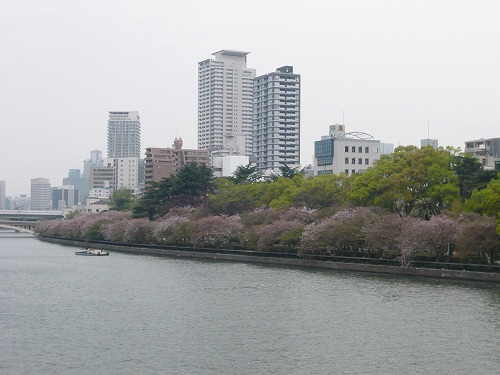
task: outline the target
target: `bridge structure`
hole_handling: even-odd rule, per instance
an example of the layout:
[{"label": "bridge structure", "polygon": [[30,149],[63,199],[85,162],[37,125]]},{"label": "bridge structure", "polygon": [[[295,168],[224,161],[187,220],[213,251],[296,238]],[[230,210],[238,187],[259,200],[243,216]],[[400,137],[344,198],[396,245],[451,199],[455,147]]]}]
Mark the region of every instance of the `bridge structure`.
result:
[{"label": "bridge structure", "polygon": [[18,210],[0,210],[0,229],[13,230],[17,232],[24,232],[34,234],[34,229],[37,223],[42,220],[55,220],[64,218],[64,211],[40,211]]}]

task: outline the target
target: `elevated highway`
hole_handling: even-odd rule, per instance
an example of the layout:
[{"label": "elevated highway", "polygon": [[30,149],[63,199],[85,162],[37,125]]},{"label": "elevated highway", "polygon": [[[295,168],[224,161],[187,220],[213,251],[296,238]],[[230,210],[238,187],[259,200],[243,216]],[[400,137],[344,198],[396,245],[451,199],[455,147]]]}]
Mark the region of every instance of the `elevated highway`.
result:
[{"label": "elevated highway", "polygon": [[64,211],[56,211],[12,210],[0,210],[0,229],[13,230],[19,232],[24,232],[34,234],[33,230],[38,222],[42,220],[61,220],[64,216]]}]

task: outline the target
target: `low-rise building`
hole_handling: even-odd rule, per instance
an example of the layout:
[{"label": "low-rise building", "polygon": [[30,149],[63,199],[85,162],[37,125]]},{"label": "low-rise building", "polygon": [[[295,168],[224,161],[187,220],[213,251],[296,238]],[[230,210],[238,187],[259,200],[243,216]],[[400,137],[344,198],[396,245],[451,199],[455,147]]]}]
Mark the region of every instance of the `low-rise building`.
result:
[{"label": "low-rise building", "polygon": [[315,142],[314,155],[314,175],[337,174],[343,173],[346,175],[351,175],[355,173],[362,173],[372,166],[375,161],[379,159],[382,154],[382,149],[380,140],[375,140],[373,136],[360,132],[354,132],[346,133],[344,124],[336,124],[330,126],[329,135],[321,137],[321,140]]},{"label": "low-rise building", "polygon": [[481,139],[470,141],[465,141],[465,148],[464,152],[474,157],[478,158],[480,162],[484,169],[489,170],[496,170],[500,171],[500,138],[492,138],[488,139]]}]

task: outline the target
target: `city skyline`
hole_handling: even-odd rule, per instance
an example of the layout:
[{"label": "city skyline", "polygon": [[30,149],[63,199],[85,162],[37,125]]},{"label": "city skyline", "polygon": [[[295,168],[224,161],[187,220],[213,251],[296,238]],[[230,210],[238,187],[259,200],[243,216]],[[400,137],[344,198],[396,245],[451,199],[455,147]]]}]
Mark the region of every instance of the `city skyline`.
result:
[{"label": "city skyline", "polygon": [[[70,169],[81,169],[91,150],[106,150],[107,112],[137,110],[141,116],[141,158],[147,147],[168,147],[174,137],[182,137],[186,148],[197,148],[197,63],[221,49],[249,51],[248,64],[258,76],[273,71],[277,66],[292,65],[301,76],[301,165],[312,164],[314,143],[330,124],[345,123],[351,131],[367,132],[379,140],[396,145],[419,145],[422,138],[438,139],[440,146],[464,147],[465,141],[499,137],[500,59],[500,27],[496,21],[500,13],[500,3],[484,1],[402,1],[398,2],[336,1],[311,4],[277,1],[273,2],[255,1],[250,9],[224,0],[209,4],[192,0],[182,4],[144,3],[137,1],[89,1],[83,5],[68,1],[41,2],[22,0],[0,3],[0,46],[4,52],[0,67],[0,180],[6,181],[6,196],[30,194],[30,180],[39,177],[48,178],[52,186],[60,186]],[[234,7],[243,10],[238,17],[224,17],[225,22],[212,22],[217,17],[229,16]],[[271,30],[278,31],[287,38],[270,39]]]}]

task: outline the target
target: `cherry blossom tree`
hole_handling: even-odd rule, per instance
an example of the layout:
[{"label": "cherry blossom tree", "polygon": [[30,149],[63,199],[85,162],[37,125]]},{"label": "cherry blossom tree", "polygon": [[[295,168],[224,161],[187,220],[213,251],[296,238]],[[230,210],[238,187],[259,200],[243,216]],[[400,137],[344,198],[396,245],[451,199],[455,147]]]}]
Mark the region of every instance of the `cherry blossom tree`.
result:
[{"label": "cherry blossom tree", "polygon": [[332,216],[306,226],[302,238],[300,250],[300,254],[313,253],[329,253],[333,250],[336,254],[348,255],[362,251],[364,244],[364,237],[363,228],[374,223],[377,219],[377,214],[370,209],[365,207],[358,207],[343,210],[338,212]]},{"label": "cherry blossom tree", "polygon": [[191,221],[189,218],[181,216],[175,215],[170,216],[166,216],[160,220],[156,221],[153,230],[153,236],[157,242],[168,242],[168,240],[180,226]]},{"label": "cherry blossom tree", "polygon": [[192,232],[191,233],[193,241],[197,244],[204,244],[209,243],[214,244],[217,246],[230,246],[232,241],[239,241],[242,239],[242,235],[244,228],[241,219],[238,215],[228,216],[211,216],[199,219],[192,228]]}]

